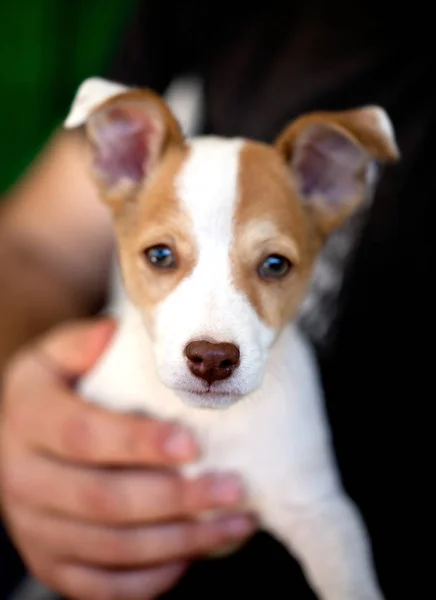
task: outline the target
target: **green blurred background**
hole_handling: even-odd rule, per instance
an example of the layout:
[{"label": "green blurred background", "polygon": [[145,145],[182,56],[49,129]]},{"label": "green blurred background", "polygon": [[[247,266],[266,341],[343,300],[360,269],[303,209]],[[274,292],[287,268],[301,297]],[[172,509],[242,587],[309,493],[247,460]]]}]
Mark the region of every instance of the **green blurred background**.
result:
[{"label": "green blurred background", "polygon": [[94,75],[103,75],[112,55],[116,50],[116,41],[135,5],[136,0],[1,0],[0,10],[0,197],[20,176],[65,116],[77,87],[84,78]]}]

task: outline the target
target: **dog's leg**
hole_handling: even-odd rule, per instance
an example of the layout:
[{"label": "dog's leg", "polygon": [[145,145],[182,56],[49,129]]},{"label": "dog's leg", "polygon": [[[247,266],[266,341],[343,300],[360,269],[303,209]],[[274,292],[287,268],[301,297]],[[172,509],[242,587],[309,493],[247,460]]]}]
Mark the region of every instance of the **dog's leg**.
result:
[{"label": "dog's leg", "polygon": [[268,502],[268,508],[265,513],[266,528],[287,547],[290,552],[300,561],[308,581],[321,600],[384,600],[377,582],[371,556],[371,550],[365,527],[355,506],[343,493],[339,492],[334,495],[307,506],[287,506],[282,503],[273,507]]}]

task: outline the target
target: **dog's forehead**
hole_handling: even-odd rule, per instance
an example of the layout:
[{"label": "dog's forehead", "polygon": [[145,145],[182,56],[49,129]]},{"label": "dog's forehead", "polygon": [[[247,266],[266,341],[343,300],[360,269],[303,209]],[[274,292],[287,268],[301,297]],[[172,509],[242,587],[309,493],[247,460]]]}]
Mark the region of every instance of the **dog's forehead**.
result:
[{"label": "dog's forehead", "polygon": [[194,224],[197,234],[212,235],[227,234],[239,224],[258,226],[260,221],[274,222],[279,229],[283,222],[283,211],[293,209],[289,206],[291,193],[289,171],[277,152],[271,146],[242,139],[227,139],[216,137],[205,137],[196,139],[190,142],[189,151],[174,180],[176,194],[181,204],[181,208],[189,214]]},{"label": "dog's forehead", "polygon": [[224,139],[216,137],[195,138],[190,144],[188,156],[175,180],[175,189],[182,206],[190,215],[195,227],[197,234],[223,229],[229,224],[234,211],[238,196],[238,179],[239,175],[241,150],[245,142],[240,139]]}]

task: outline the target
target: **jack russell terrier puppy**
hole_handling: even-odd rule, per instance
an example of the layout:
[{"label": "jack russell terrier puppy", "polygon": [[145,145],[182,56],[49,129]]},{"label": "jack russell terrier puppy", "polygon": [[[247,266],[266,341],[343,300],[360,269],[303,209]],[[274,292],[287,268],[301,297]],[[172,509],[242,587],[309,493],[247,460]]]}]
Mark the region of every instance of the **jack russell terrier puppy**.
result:
[{"label": "jack russell terrier puppy", "polygon": [[149,90],[132,89],[97,78],[86,80],[78,91],[65,124],[67,128],[84,126],[90,149],[91,169],[102,198],[112,211],[123,281],[115,307],[119,320],[118,332],[98,363],[80,384],[80,391],[89,400],[118,411],[137,411],[180,422],[194,431],[202,449],[202,459],[181,471],[188,477],[211,471],[232,471],[241,474],[248,494],[248,508],[256,513],[263,528],[277,538],[298,559],[313,590],[321,600],[381,600],[383,596],[374,572],[369,540],[360,515],[342,487],[334,457],[317,368],[309,346],[294,322],[309,285],[315,261],[330,233],[337,228],[365,201],[374,164],[397,160],[398,152],[390,120],[380,107],[310,114],[288,125],[272,146],[250,140],[215,137],[185,138],[177,121],[165,101]]}]

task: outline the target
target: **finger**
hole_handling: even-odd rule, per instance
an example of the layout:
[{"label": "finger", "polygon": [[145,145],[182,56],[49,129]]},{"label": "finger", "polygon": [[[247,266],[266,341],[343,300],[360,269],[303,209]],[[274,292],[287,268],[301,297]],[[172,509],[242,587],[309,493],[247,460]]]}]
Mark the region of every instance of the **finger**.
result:
[{"label": "finger", "polygon": [[198,450],[190,434],[173,424],[131,415],[113,413],[84,402],[43,364],[34,353],[29,353],[13,366],[6,379],[4,388],[5,408],[4,415],[5,425],[20,438],[24,439],[38,451],[49,453],[61,459],[87,463],[116,465],[135,464],[168,465],[181,463],[196,458]]},{"label": "finger", "polygon": [[31,506],[38,510],[101,524],[140,524],[161,520],[170,520],[190,516],[212,509],[237,505],[242,501],[243,491],[239,478],[231,474],[206,475],[194,480],[187,480],[174,473],[153,471],[88,469],[61,463],[40,455],[29,456],[17,453],[14,461],[5,461],[3,468],[3,484],[9,500],[15,506]]},{"label": "finger", "polygon": [[64,568],[61,578],[71,590],[71,597],[80,600],[150,600],[160,596],[174,587],[177,582],[186,570],[186,565],[176,563],[157,567],[148,570],[128,572],[118,572],[99,570],[73,565]]},{"label": "finger", "polygon": [[63,325],[57,328],[42,338],[36,347],[37,351],[45,357],[56,370],[68,376],[77,376],[82,375],[92,367],[110,341],[116,330],[116,324],[114,320],[107,318],[94,321],[90,320]]},{"label": "finger", "polygon": [[173,563],[140,570],[120,571],[107,570],[76,564],[62,564],[53,568],[52,563],[48,562],[40,567],[40,562],[32,570],[33,574],[50,587],[70,599],[85,600],[147,600],[158,597],[175,586],[188,567],[185,563]]},{"label": "finger", "polygon": [[249,516],[238,513],[203,521],[185,521],[136,527],[113,527],[101,526],[39,514],[32,511],[21,510],[19,521],[15,520],[12,527],[17,539],[25,540],[29,547],[33,545],[64,560],[99,566],[130,569],[169,561],[192,558],[240,541],[252,534],[254,530],[254,522]]}]

